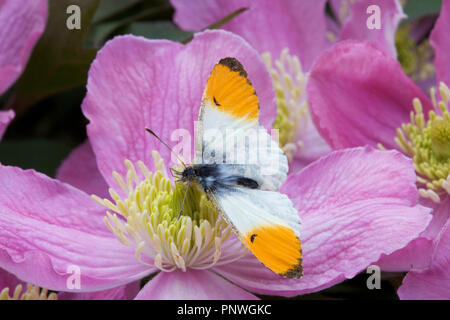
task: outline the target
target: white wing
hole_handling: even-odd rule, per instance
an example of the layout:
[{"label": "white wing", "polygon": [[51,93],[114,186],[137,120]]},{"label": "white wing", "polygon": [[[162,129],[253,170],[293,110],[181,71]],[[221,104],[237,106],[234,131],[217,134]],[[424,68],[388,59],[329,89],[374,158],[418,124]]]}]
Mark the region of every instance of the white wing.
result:
[{"label": "white wing", "polygon": [[302,274],[302,261],[301,244],[299,239],[301,222],[297,212],[289,198],[285,195],[277,192],[243,188],[236,188],[232,191],[218,192],[213,195],[209,194],[215,204],[220,210],[224,218],[231,226],[239,238],[248,248],[266,267],[283,276],[299,278]]}]

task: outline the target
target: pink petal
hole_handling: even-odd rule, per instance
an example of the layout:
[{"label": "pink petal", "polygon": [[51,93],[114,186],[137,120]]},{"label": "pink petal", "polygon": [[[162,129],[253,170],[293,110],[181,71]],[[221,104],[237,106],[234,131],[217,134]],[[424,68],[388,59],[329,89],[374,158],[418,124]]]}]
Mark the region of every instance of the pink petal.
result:
[{"label": "pink petal", "polygon": [[0,95],[4,93],[16,80],[22,72],[34,46],[44,31],[47,18],[48,8],[48,0],[37,0],[33,1],[25,0],[0,0]]},{"label": "pink petal", "polygon": [[408,271],[411,269],[421,269],[428,268],[431,260],[433,242],[440,233],[450,217],[450,196],[445,199],[442,199],[441,203],[435,203],[428,199],[420,199],[421,204],[425,206],[433,209],[433,218],[425,230],[421,234],[419,238],[415,239],[404,248],[397,251],[390,255],[381,258],[376,264],[386,271]]},{"label": "pink petal", "polygon": [[313,61],[326,46],[326,27],[325,0],[305,1],[291,0],[283,1],[261,0],[253,1],[231,0],[170,0],[176,10],[174,20],[181,28],[193,31],[201,30],[225,17],[238,9],[245,7],[250,8],[223,26],[223,28],[241,36],[261,53],[268,51],[278,59],[283,48],[288,47],[291,54],[297,55],[307,71],[310,67]]},{"label": "pink petal", "polygon": [[331,146],[336,149],[364,145],[368,144],[374,146],[381,142],[386,148],[397,148],[394,138],[396,134],[396,130],[403,123],[409,122],[409,114],[413,107],[412,101],[417,96],[423,104],[425,114],[432,109],[432,104],[419,88],[404,74],[399,63],[368,43],[360,43],[352,41],[344,41],[335,45],[324,53],[316,62],[312,69],[307,86],[308,99],[313,119],[320,133]]},{"label": "pink petal", "polygon": [[81,292],[106,289],[140,279],[154,270],[138,262],[134,255],[134,249],[121,244],[109,230],[103,221],[104,211],[86,194],[68,185],[49,178],[32,170],[23,171],[19,168],[0,166],[0,266],[23,280],[48,289],[68,291],[66,283],[71,275],[77,273],[70,266],[79,267],[81,279]]},{"label": "pink petal", "polygon": [[56,176],[58,180],[69,184],[89,194],[94,194],[105,199],[109,197],[108,189],[108,185],[99,171],[97,165],[95,155],[88,140],[72,151],[72,152],[69,156],[62,164],[59,168]]},{"label": "pink petal", "polygon": [[379,151],[368,147],[337,151],[315,162],[298,173],[290,175],[280,191],[288,195],[298,210],[302,221],[301,239],[303,250],[303,262],[304,276],[301,280],[283,278],[263,269],[259,262],[247,258],[226,266],[218,271],[235,283],[254,292],[290,296],[321,290],[354,276],[379,259],[382,254],[389,254],[404,247],[424,230],[431,219],[430,209],[418,205],[414,169],[410,159],[395,151]]},{"label": "pink petal", "polygon": [[9,124],[12,120],[14,118],[15,114],[13,110],[10,110],[6,111],[0,111],[0,140],[1,140],[5,131]]},{"label": "pink petal", "polygon": [[215,64],[223,57],[232,56],[238,58],[246,69],[258,95],[261,109],[260,122],[269,128],[277,115],[271,79],[258,53],[239,37],[226,31],[218,30],[197,34],[187,46],[164,40],[151,40],[130,36],[117,37],[105,45],[91,66],[87,88],[88,92],[82,107],[84,113],[89,120],[88,133],[101,172],[108,183],[113,186],[111,174],[114,169],[120,173],[125,173],[124,160],[143,161],[152,169],[152,150],[158,150],[166,161],[166,165],[172,165],[170,152],[156,139],[145,131],[145,127],[149,127],[172,147],[182,139],[171,136],[176,129],[183,129],[189,134],[191,150],[190,155],[193,156],[193,125],[198,116],[201,98],[206,80]]},{"label": "pink petal", "polygon": [[130,300],[135,298],[138,293],[140,289],[140,281],[136,281],[125,285],[106,290],[94,292],[81,293],[77,293],[61,292],[57,295],[59,300]]},{"label": "pink petal", "polygon": [[380,267],[383,271],[396,272],[404,272],[413,269],[423,269],[429,267],[432,252],[433,242],[432,240],[425,237],[418,237],[412,241],[405,247],[389,255],[381,257],[377,262],[373,263]]},{"label": "pink petal", "polygon": [[306,130],[299,135],[298,138],[303,144],[302,148],[298,149],[296,156],[293,161],[296,164],[290,163],[290,172],[297,172],[292,169],[293,165],[298,168],[302,168],[314,161],[327,154],[332,151],[332,149],[322,136],[319,133],[314,123],[311,120],[307,122]]},{"label": "pink petal", "polygon": [[13,293],[16,286],[20,284],[25,285],[25,283],[21,281],[14,275],[6,271],[7,270],[0,269],[0,292],[5,288],[9,288],[9,292],[10,296]]},{"label": "pink petal", "polygon": [[401,299],[435,299],[450,300],[450,277],[449,273],[450,255],[450,221],[448,221],[434,243],[434,247],[432,261],[430,268],[423,270],[414,270],[408,273],[403,280],[402,286],[398,289],[398,294]]},{"label": "pink petal", "polygon": [[435,64],[438,81],[443,81],[450,87],[450,64],[448,58],[448,54],[450,51],[450,32],[449,34],[450,26],[450,1],[444,0],[442,4],[440,15],[431,34],[430,39],[431,44],[435,51]]},{"label": "pink petal", "polygon": [[195,270],[189,269],[186,273],[179,270],[167,273],[162,272],[149,281],[136,297],[137,300],[255,300],[259,298],[243,290],[224,279],[209,271],[205,270]]},{"label": "pink petal", "polygon": [[[399,0],[380,0],[375,2],[372,0],[357,0],[352,6],[350,15],[344,24],[340,33],[339,40],[343,40],[352,39],[362,41],[367,41],[371,43],[377,48],[395,59],[397,55],[395,44],[395,35],[399,22],[406,17]],[[372,5],[376,5],[379,9],[380,19],[380,29],[369,29],[368,24],[374,12],[367,13],[368,8]]]}]

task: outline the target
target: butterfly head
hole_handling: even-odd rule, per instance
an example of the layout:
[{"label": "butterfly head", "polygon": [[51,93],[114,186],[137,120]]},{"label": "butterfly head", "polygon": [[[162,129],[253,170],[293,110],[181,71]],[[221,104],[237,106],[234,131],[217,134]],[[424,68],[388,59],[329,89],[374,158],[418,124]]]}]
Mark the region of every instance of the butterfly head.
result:
[{"label": "butterfly head", "polygon": [[193,167],[189,166],[182,171],[180,176],[180,180],[184,182],[188,182],[195,179],[196,177],[196,173]]}]

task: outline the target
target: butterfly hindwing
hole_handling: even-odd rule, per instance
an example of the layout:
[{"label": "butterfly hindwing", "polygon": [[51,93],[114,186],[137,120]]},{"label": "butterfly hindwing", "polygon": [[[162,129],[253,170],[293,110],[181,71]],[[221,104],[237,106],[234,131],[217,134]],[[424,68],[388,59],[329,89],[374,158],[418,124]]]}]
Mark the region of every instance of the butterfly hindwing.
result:
[{"label": "butterfly hindwing", "polygon": [[240,240],[264,265],[274,272],[285,277],[298,278],[302,277],[302,253],[299,235],[301,222],[297,212],[289,198],[285,195],[277,192],[243,188],[237,188],[232,191],[214,193],[211,197],[216,199],[212,202],[222,211],[225,220],[230,224]]}]

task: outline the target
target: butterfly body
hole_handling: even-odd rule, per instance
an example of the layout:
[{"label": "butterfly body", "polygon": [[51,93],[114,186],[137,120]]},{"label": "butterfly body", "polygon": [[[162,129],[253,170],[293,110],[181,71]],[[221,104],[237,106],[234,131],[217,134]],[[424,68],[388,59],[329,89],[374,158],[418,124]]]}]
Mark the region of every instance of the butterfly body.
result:
[{"label": "butterfly body", "polygon": [[196,164],[186,167],[181,173],[180,180],[184,182],[189,182],[194,181],[198,183],[205,192],[216,192],[218,193],[232,190],[239,187],[244,187],[254,189],[259,188],[259,184],[254,180],[241,175],[234,174],[232,167],[226,164]]}]

